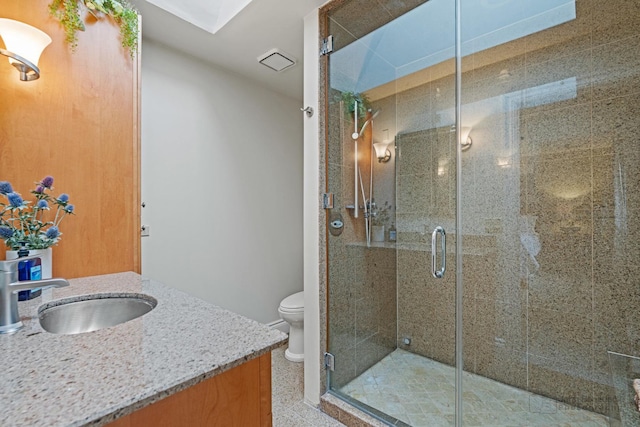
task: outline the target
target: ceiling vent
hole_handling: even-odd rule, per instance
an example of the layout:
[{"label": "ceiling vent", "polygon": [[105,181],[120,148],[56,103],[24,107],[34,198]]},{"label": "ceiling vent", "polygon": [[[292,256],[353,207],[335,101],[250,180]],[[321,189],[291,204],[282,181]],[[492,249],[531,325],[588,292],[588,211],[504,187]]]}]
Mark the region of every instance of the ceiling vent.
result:
[{"label": "ceiling vent", "polygon": [[297,63],[293,56],[281,51],[278,49],[273,49],[260,56],[257,59],[260,63],[275,71],[280,72],[293,66]]}]

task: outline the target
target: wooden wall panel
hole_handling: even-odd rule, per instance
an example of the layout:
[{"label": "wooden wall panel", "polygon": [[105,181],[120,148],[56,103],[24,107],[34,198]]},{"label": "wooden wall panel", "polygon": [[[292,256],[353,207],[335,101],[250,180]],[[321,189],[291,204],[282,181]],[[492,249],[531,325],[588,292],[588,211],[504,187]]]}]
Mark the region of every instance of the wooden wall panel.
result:
[{"label": "wooden wall panel", "polygon": [[[48,0],[1,0],[0,16],[25,22],[46,32],[53,39],[40,58],[41,79],[30,82],[20,82],[17,71],[0,55],[0,180],[10,181],[16,190],[28,199],[35,182],[47,175],[55,176],[54,193],[67,192],[75,206],[76,215],[63,221],[60,228],[63,234],[61,241],[53,250],[53,275],[68,278],[140,269],[139,90],[139,55],[132,59],[127,51],[122,48],[117,24],[108,18],[88,22],[86,31],[79,33],[78,49],[74,54],[64,40],[64,31],[57,20],[48,15]],[[0,258],[4,258],[4,245],[1,246]]]}]

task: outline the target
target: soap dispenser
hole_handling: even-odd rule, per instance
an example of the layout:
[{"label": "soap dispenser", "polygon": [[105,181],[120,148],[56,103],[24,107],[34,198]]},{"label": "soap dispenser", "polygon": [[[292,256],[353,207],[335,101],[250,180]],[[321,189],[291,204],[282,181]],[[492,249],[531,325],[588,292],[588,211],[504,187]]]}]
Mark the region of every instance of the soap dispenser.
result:
[{"label": "soap dispenser", "polygon": [[397,239],[397,234],[395,224],[392,224],[389,230],[389,241],[391,242],[395,242]]},{"label": "soap dispenser", "polygon": [[[31,260],[20,261],[18,266],[19,281],[38,280],[42,279],[42,270],[40,258],[30,259]],[[18,291],[18,300],[21,301],[29,300],[37,297],[41,295],[41,289],[32,289],[34,290]],[[18,251],[18,258],[21,258],[29,256],[29,251],[25,246],[25,242],[21,242],[22,247]]]}]

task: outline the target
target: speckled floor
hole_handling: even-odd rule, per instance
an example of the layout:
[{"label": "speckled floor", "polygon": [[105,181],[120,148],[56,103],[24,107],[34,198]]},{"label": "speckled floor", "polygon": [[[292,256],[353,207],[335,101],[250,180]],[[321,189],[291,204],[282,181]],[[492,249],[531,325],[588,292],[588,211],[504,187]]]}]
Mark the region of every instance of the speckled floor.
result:
[{"label": "speckled floor", "polygon": [[[455,371],[453,367],[398,349],[341,389],[341,392],[413,426],[454,426]],[[571,427],[585,427],[608,426],[607,417],[569,406],[477,375],[465,373],[463,378],[464,426],[474,426]]]},{"label": "speckled floor", "polygon": [[340,427],[344,425],[318,410],[304,403],[303,396],[303,363],[294,363],[285,359],[284,355],[285,347],[280,347],[272,352],[272,401],[273,427]]}]

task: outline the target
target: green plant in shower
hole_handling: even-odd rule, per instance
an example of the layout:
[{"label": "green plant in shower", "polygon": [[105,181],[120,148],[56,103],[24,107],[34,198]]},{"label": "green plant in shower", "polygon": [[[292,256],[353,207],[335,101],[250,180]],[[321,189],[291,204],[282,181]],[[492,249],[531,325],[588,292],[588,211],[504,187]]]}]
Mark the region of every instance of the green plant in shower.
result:
[{"label": "green plant in shower", "polygon": [[388,224],[390,219],[390,212],[392,208],[388,201],[385,201],[383,206],[374,208],[372,211],[373,215],[372,216],[372,225],[379,226]]},{"label": "green plant in shower", "polygon": [[134,7],[129,4],[127,0],[54,0],[49,5],[49,11],[51,15],[58,19],[64,28],[66,36],[66,40],[71,46],[73,51],[76,49],[78,40],[77,31],[85,31],[85,26],[83,18],[81,16],[81,8],[85,9],[96,19],[100,19],[102,15],[110,17],[119,25],[122,45],[133,57],[138,47],[139,30],[138,25],[138,13]]},{"label": "green plant in shower", "polygon": [[368,110],[371,109],[371,103],[365,95],[357,93],[346,91],[347,92],[342,92],[341,99],[345,106],[345,115],[353,118],[354,111],[356,101],[358,104],[358,118],[364,118]]}]

